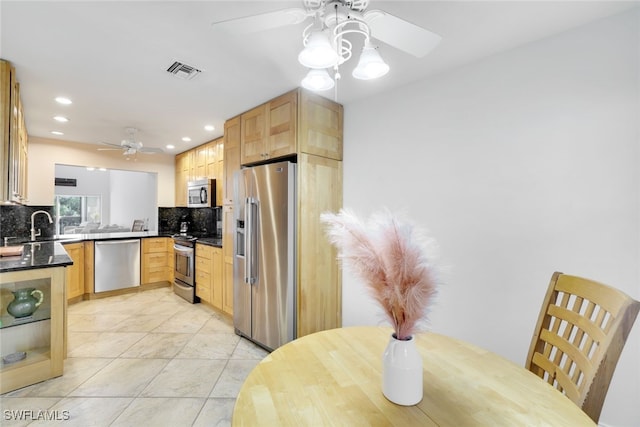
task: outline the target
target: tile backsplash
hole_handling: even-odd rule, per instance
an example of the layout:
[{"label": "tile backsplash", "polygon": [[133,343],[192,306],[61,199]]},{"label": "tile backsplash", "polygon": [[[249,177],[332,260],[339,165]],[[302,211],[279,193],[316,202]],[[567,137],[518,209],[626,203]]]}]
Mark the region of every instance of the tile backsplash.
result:
[{"label": "tile backsplash", "polygon": [[[179,208],[158,208],[158,233],[163,234],[172,234],[180,232],[180,223],[187,221],[189,233],[219,237],[222,233],[222,211],[221,207],[207,208]],[[4,241],[4,237],[15,237],[17,241],[24,241],[30,239],[31,217],[34,211],[43,210],[54,216],[54,206],[46,206],[0,205],[0,246]],[[43,213],[35,216],[35,230],[41,229],[41,235],[38,239],[52,238],[55,234],[55,223],[49,225],[48,218]]]},{"label": "tile backsplash", "polygon": [[[43,210],[49,213],[53,217],[54,211],[53,206],[32,206],[10,205],[0,205],[0,239],[3,243],[5,237],[14,237],[19,241],[30,240],[31,219],[31,215],[38,210]],[[46,215],[42,214],[37,214],[34,219],[34,228],[41,231],[41,235],[37,238],[41,239],[54,237],[55,231],[55,223],[50,224]],[[13,239],[8,242],[11,243]]]},{"label": "tile backsplash", "polygon": [[222,232],[222,210],[220,207],[206,208],[190,208],[179,207],[175,208],[159,208],[158,213],[158,221],[159,219],[158,229],[159,233],[178,233],[182,222],[188,222],[188,233],[211,236],[221,236]]}]

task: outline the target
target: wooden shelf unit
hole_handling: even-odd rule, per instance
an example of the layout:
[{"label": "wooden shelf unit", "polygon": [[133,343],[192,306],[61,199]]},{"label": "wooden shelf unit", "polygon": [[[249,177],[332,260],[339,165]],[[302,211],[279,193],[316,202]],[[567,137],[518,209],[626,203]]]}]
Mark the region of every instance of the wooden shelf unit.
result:
[{"label": "wooden shelf unit", "polygon": [[[53,267],[0,273],[0,294],[2,302],[2,316],[7,315],[6,306],[13,298],[11,291],[18,288],[33,286],[43,291],[46,299],[42,302],[50,309],[50,319],[40,320],[34,315],[34,321],[11,325],[0,329],[0,345],[3,357],[19,351],[26,351],[27,357],[19,362],[0,365],[0,394],[5,393],[58,376],[63,375],[63,360],[65,356],[66,342],[65,326],[66,322],[66,274],[65,267]],[[42,305],[39,309],[46,309]]]}]

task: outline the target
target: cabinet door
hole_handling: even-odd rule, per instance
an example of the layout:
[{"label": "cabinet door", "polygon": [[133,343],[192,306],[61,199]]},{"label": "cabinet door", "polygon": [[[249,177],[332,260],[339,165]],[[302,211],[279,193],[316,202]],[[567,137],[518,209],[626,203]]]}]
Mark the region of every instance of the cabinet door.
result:
[{"label": "cabinet door", "polygon": [[176,154],[175,161],[175,203],[176,207],[187,207],[187,183],[189,179],[189,157],[188,152]]},{"label": "cabinet door", "polygon": [[206,144],[205,148],[206,152],[206,177],[210,179],[218,179],[218,141],[214,140]]},{"label": "cabinet door", "polygon": [[195,271],[196,295],[203,300],[211,304],[213,303],[212,288],[212,268],[213,248],[209,246],[201,244],[196,244]]},{"label": "cabinet door", "polygon": [[300,113],[299,148],[301,152],[312,154],[337,160],[342,160],[343,152],[343,106],[305,90],[300,90]]},{"label": "cabinet door", "polygon": [[336,250],[329,242],[324,234],[324,228],[319,220],[321,213],[326,211],[337,212],[342,206],[342,162],[322,157],[301,154],[298,159],[298,236],[299,248],[297,265],[298,271],[298,313],[297,336],[299,337],[312,333],[341,326],[341,279]]},{"label": "cabinet door", "polygon": [[0,59],[0,202],[9,201],[9,176],[8,172],[9,162],[9,153],[8,153],[10,133],[10,115],[11,108],[10,104],[11,98],[11,93],[12,77],[14,70],[10,63]]},{"label": "cabinet door", "polygon": [[167,252],[167,243],[171,239],[163,237],[158,237],[156,238],[148,238],[142,239],[142,250],[143,254],[149,253],[160,252]]},{"label": "cabinet door", "polygon": [[222,308],[224,312],[230,315],[233,315],[233,295],[234,291],[233,276],[233,262],[228,262],[226,258],[227,257],[223,257],[223,284],[224,288],[223,293],[223,306]]},{"label": "cabinet door", "polygon": [[224,160],[223,164],[224,168],[223,178],[224,182],[223,201],[224,205],[233,205],[233,176],[234,172],[240,169],[240,117],[238,116],[225,122],[224,139]]},{"label": "cabinet door", "polygon": [[268,104],[264,104],[241,115],[241,165],[249,164],[258,162],[265,159],[267,154],[266,149],[266,126],[268,118]]},{"label": "cabinet door", "polygon": [[216,308],[222,310],[223,306],[223,298],[224,286],[223,281],[222,258],[222,248],[213,248],[212,255],[212,275],[211,279],[212,289],[212,305]]},{"label": "cabinet door", "polygon": [[220,138],[218,141],[217,146],[218,159],[217,163],[216,186],[216,205],[221,207],[224,203],[224,179],[223,175],[224,169],[224,139]]},{"label": "cabinet door", "polygon": [[194,174],[193,179],[199,179],[207,177],[207,160],[208,152],[207,145],[203,145],[196,148],[193,155],[195,159],[195,170]]},{"label": "cabinet door", "polygon": [[64,246],[65,250],[73,262],[73,265],[66,267],[66,280],[67,300],[78,297],[83,295],[85,291],[84,286],[84,266],[85,262],[84,255],[84,243],[75,243],[73,244],[65,244]]},{"label": "cabinet door", "polygon": [[274,158],[288,156],[296,153],[296,144],[297,136],[296,132],[297,126],[297,97],[298,91],[295,90],[276,98],[268,103],[269,112],[268,117],[268,141],[267,145],[268,149],[268,158]]},{"label": "cabinet door", "polygon": [[222,247],[223,279],[224,284],[223,299],[223,311],[231,315],[233,314],[233,305],[234,283],[233,271],[234,249],[234,232],[233,205],[225,205],[223,208],[223,240]]},{"label": "cabinet door", "polygon": [[94,260],[95,262],[94,253],[94,241],[84,241],[84,283],[85,293],[90,294],[94,294],[94,271],[95,267]]}]

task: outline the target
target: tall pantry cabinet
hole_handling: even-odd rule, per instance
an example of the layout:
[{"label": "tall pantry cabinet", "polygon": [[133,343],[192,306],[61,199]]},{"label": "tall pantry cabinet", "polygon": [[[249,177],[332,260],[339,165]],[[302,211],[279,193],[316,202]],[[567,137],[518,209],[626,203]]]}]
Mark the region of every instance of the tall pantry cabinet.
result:
[{"label": "tall pantry cabinet", "polygon": [[[243,166],[248,166],[285,159],[296,161],[298,166],[297,179],[297,337],[323,330],[340,327],[342,322],[341,278],[335,250],[325,237],[324,228],[320,221],[320,213],[327,211],[337,212],[342,206],[342,165],[343,109],[341,105],[302,89],[295,89],[227,121],[225,125],[225,193],[223,246],[225,255],[225,280],[232,281],[233,241],[232,187],[233,172]],[[230,135],[239,136],[239,153],[230,142]],[[233,158],[238,158],[239,162],[233,164]]]}]

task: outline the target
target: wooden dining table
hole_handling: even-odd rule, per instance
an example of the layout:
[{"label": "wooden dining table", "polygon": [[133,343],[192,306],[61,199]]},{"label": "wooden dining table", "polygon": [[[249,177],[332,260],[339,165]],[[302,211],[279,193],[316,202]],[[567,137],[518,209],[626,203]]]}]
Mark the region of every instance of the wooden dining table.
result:
[{"label": "wooden dining table", "polygon": [[415,334],[416,344],[423,360],[423,399],[416,406],[401,406],[388,401],[382,393],[382,355],[392,332],[391,328],[363,326],[339,328],[311,334],[290,342],[272,352],[253,369],[242,386],[237,398],[232,419],[232,426],[449,426],[453,427],[474,426],[592,426],[596,425],[580,408],[560,392],[526,369],[496,354],[460,340],[430,332]]}]

